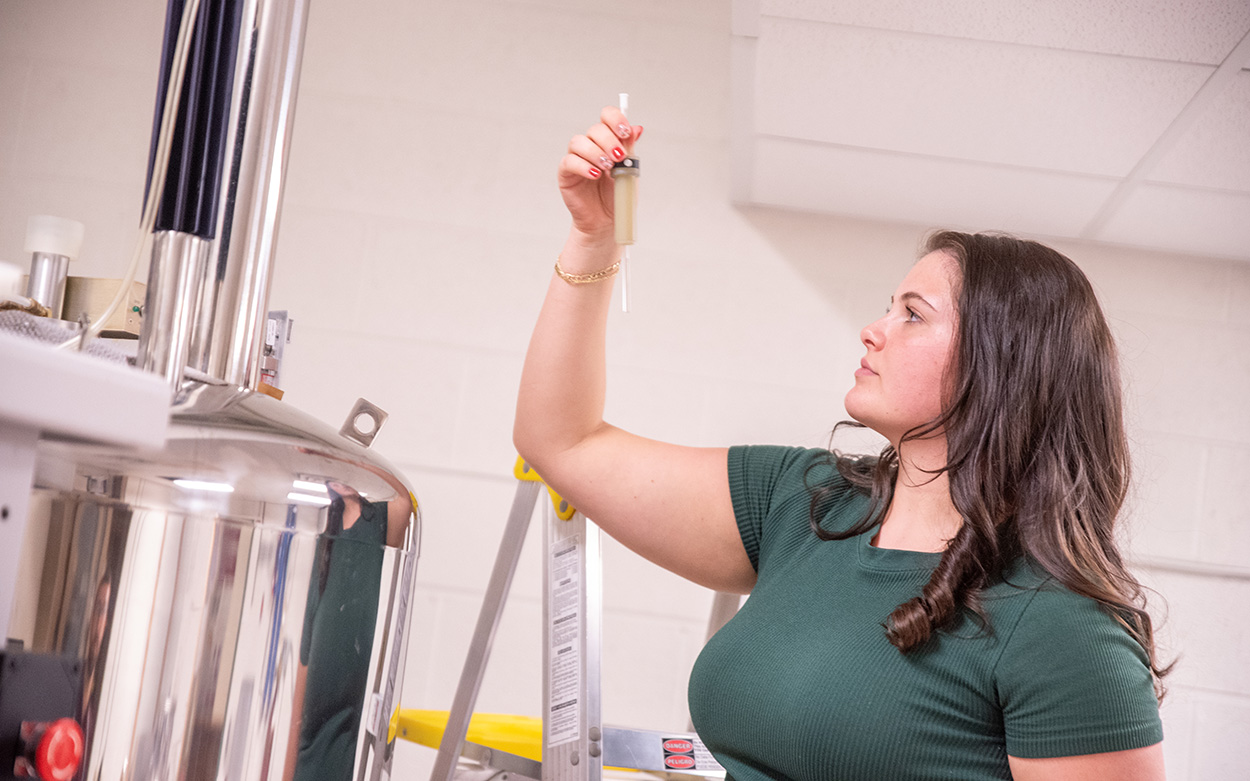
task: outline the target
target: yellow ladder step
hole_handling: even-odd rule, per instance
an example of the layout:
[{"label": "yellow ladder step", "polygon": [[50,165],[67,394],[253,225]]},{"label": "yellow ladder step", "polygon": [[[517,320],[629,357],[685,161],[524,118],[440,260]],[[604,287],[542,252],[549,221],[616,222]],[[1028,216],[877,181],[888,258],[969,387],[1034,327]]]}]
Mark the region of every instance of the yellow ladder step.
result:
[{"label": "yellow ladder step", "polygon": [[[537,761],[542,760],[542,722],[539,718],[515,715],[473,713],[465,740],[494,749],[505,751]],[[440,746],[449,716],[449,711],[402,709],[398,711],[397,735],[401,738],[436,749]]]}]

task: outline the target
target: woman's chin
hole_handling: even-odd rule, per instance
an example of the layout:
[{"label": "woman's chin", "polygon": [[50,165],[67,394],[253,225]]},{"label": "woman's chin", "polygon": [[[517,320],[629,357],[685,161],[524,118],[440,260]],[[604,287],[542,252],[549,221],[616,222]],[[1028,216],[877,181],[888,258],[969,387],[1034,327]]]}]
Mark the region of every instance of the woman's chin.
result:
[{"label": "woman's chin", "polygon": [[853,399],[854,391],[847,395],[844,406],[848,417],[868,429],[893,442],[888,431],[892,431],[894,427],[881,425],[886,422],[872,414],[871,410],[859,404]]},{"label": "woman's chin", "polygon": [[848,416],[855,421],[871,428],[872,426],[867,418],[871,418],[869,410],[865,408],[863,401],[856,392],[858,388],[852,387],[847,393],[844,399],[844,407]]}]

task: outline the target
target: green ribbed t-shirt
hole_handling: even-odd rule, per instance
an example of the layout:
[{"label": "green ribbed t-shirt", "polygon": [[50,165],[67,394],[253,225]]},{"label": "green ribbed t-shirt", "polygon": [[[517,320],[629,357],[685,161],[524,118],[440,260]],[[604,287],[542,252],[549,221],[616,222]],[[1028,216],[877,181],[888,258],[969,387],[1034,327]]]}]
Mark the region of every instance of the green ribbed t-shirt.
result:
[{"label": "green ribbed t-shirt", "polygon": [[743,542],[759,578],[743,608],[706,646],[690,674],[689,707],[698,734],[735,780],[782,779],[821,781],[1010,779],[1007,754],[1025,758],[1067,756],[1138,748],[1160,742],[1162,731],[1146,654],[1130,635],[1092,600],[1073,594],[1023,563],[981,594],[990,629],[986,631],[967,612],[918,650],[904,654],[888,643],[882,626],[895,607],[921,592],[941,554],[875,548],[872,531],[843,541],[821,541],[809,528],[809,484],[829,483],[838,488],[823,517],[824,529],[846,530],[866,512],[867,499],[838,476],[825,451],[757,445],[730,449],[728,467],[733,504]]},{"label": "green ribbed t-shirt", "polygon": [[[294,781],[349,781],[353,778],[359,728],[369,684],[368,676],[376,625],[387,531],[387,502],[363,502],[360,516],[352,525],[334,536],[332,552],[311,576],[299,662],[308,666]],[[326,566],[324,592],[321,587],[321,566]],[[318,546],[330,541],[322,538]]]}]

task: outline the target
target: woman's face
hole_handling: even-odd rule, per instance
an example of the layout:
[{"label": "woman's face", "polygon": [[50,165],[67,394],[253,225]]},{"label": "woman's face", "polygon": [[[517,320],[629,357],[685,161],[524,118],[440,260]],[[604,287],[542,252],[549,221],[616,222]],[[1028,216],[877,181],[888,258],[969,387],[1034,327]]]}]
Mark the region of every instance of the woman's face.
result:
[{"label": "woman's face", "polygon": [[330,491],[347,500],[358,499],[359,495],[355,489],[343,483],[335,481],[327,481],[326,485]]},{"label": "woman's face", "polygon": [[944,388],[943,383],[957,331],[956,293],[959,270],[956,261],[945,252],[932,252],[916,263],[898,287],[884,316],[862,330],[860,337],[868,352],[855,373],[855,386],[846,394],[845,405],[848,415],[884,436],[896,447],[905,432],[933,419],[941,412]]}]

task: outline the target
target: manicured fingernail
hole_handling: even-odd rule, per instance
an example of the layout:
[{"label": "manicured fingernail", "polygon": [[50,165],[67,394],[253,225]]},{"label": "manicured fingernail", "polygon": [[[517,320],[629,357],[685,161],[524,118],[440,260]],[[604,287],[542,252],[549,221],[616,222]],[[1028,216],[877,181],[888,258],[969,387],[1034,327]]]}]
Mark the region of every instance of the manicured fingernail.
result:
[{"label": "manicured fingernail", "polygon": [[613,157],[617,160],[622,160],[625,156],[624,150],[619,147],[617,147],[612,150]]},{"label": "manicured fingernail", "polygon": [[618,125],[617,130],[619,136],[624,139],[628,139],[631,134],[631,129],[629,125],[623,123]]},{"label": "manicured fingernail", "polygon": [[589,171],[590,177],[598,179],[601,175],[601,170],[592,166]]},{"label": "manicured fingernail", "polygon": [[612,167],[613,163],[610,159],[605,156],[600,156],[598,160],[601,168],[607,169]]}]

